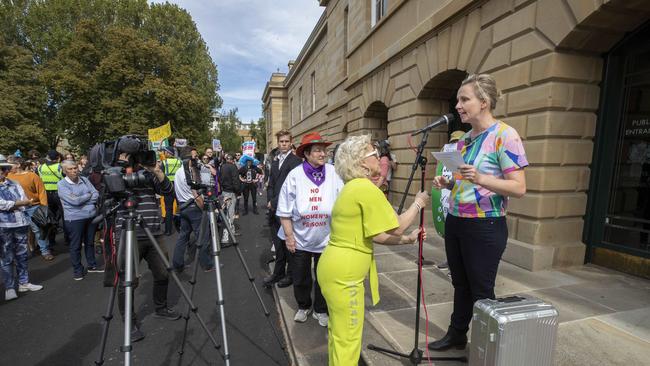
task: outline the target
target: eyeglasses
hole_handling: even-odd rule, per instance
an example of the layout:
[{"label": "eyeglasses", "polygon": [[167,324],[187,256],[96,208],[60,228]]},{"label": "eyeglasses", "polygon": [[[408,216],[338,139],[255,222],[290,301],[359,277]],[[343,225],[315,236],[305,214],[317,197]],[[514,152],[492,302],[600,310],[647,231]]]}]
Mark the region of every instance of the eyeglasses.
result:
[{"label": "eyeglasses", "polygon": [[379,153],[376,149],[373,149],[373,151],[364,155],[364,159],[368,157],[374,156],[378,159],[380,158]]}]

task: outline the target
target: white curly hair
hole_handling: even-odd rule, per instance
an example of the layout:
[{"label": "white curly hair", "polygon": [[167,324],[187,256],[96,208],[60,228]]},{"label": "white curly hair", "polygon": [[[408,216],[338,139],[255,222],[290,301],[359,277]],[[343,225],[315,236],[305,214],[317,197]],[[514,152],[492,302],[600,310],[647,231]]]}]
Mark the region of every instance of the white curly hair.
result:
[{"label": "white curly hair", "polygon": [[356,178],[363,178],[367,177],[367,170],[360,164],[366,154],[366,150],[371,142],[371,136],[369,135],[349,136],[344,142],[340,144],[336,152],[335,161],[335,171],[343,181],[347,183],[349,181]]}]

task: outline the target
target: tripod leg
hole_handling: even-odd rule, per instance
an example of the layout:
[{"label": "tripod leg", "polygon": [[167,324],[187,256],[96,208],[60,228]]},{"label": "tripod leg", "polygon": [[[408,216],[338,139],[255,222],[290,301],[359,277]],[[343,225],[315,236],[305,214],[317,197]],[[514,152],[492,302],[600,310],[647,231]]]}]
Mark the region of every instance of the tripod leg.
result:
[{"label": "tripod leg", "polygon": [[224,301],[221,276],[220,259],[220,246],[219,235],[217,225],[217,221],[215,213],[215,204],[211,200],[208,204],[208,210],[207,214],[209,222],[212,251],[215,263],[215,272],[217,284],[217,304],[219,308],[224,349],[226,366],[229,366],[230,357],[227,336]]},{"label": "tripod leg", "polygon": [[131,213],[129,217],[125,220],[126,236],[126,248],[124,248],[125,260],[125,278],[124,282],[125,292],[124,332],[124,344],[121,348],[121,350],[124,354],[124,366],[130,366],[132,345],[131,344],[131,334],[133,303],[133,286],[132,288],[134,262],[133,261],[133,246],[137,244],[135,234],[135,220]]},{"label": "tripod leg", "polygon": [[225,217],[222,210],[220,212],[220,216],[226,227],[232,240],[232,244],[235,249],[239,259],[244,269],[251,284],[253,290],[262,308],[263,312],[270,327],[276,339],[282,350],[285,350],[285,346],[282,341],[270,318],[270,313],[268,310],[254,281],[255,279],[252,274],[246,263],[245,259],[238,245],[238,240],[233,235],[229,223]]},{"label": "tripod leg", "polygon": [[[206,215],[204,214],[201,219],[200,228],[197,242],[199,246],[195,252],[192,276],[189,282],[190,284],[190,299],[193,299],[198,270],[199,255],[201,248],[201,239],[203,236],[205,231]],[[188,329],[188,325],[191,311],[192,309],[188,303],[187,309],[183,317],[185,321],[183,334],[181,348],[178,352],[181,357],[184,353],[184,350],[186,342],[186,338]]]},{"label": "tripod leg", "polygon": [[104,364],[104,356],[110,323],[113,317],[113,312],[116,294],[117,292],[117,286],[119,286],[119,283],[117,283],[112,287],[107,306],[105,315],[102,316],[103,322],[102,334],[100,346],[100,351],[98,359],[94,363],[99,366]]},{"label": "tripod leg", "polygon": [[[177,275],[174,271],[166,255],[162,250],[159,244],[149,229],[144,223],[140,217],[138,217],[138,222],[140,226],[146,234],[149,240],[155,249],[172,278],[174,282],[178,287],[183,297],[199,322],[202,328],[213,344],[216,350],[221,347],[211,333],[205,322],[198,312],[198,307],[193,302]],[[224,356],[219,351],[219,353],[223,359]]]}]

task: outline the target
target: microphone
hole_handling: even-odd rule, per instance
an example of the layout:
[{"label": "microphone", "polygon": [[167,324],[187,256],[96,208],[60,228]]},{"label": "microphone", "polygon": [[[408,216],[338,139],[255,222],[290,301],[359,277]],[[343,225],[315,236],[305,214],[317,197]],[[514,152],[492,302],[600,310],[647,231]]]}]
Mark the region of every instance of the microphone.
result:
[{"label": "microphone", "polygon": [[427,126],[419,130],[418,130],[411,134],[411,136],[414,136],[427,131],[444,124],[447,125],[452,122],[455,118],[454,115],[450,113],[451,114],[446,114],[442,116]]}]

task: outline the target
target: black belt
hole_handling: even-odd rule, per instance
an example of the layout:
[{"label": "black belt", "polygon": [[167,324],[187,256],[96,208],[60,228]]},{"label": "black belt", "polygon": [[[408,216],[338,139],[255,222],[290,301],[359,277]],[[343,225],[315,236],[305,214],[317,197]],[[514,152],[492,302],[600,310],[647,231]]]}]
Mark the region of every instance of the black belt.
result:
[{"label": "black belt", "polygon": [[193,200],[192,202],[188,204],[187,202],[181,203],[180,202],[179,207],[180,211],[182,211],[186,209],[192,207],[194,207],[199,208]]}]

